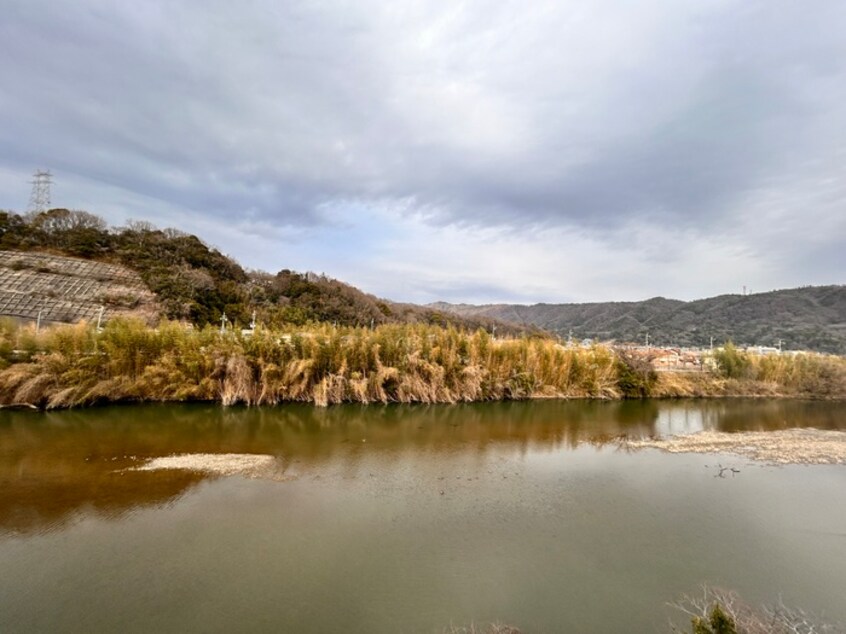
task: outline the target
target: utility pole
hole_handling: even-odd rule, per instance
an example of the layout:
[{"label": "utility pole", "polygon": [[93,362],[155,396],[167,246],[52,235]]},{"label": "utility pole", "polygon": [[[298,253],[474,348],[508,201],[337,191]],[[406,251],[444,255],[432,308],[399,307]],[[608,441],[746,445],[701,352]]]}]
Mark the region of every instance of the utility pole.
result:
[{"label": "utility pole", "polygon": [[649,334],[647,331],[645,338],[645,345],[648,350],[649,347]]},{"label": "utility pole", "polygon": [[221,318],[221,327],[220,332],[221,334],[225,333],[225,326],[227,321],[227,317],[224,311]]},{"label": "utility pole", "polygon": [[34,173],[32,183],[32,189],[29,204],[28,211],[35,213],[43,212],[49,209],[51,202],[51,198],[50,189],[52,181],[52,175],[49,170],[38,170]]},{"label": "utility pole", "polygon": [[714,345],[714,338],[712,335],[710,338],[710,350],[713,351]]},{"label": "utility pole", "polygon": [[97,332],[100,332],[102,330],[101,325],[103,315],[105,310],[105,306],[101,305],[98,313],[97,326]]},{"label": "utility pole", "polygon": [[783,353],[782,352],[783,339],[778,339],[778,346],[779,354]]}]

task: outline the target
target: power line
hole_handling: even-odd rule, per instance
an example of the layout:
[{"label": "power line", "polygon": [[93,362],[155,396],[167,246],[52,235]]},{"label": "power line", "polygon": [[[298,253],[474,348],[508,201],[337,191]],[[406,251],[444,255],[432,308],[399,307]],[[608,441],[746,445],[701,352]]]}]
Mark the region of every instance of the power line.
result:
[{"label": "power line", "polygon": [[28,211],[38,213],[49,210],[51,202],[50,198],[51,196],[50,189],[52,181],[52,173],[48,170],[38,170],[34,173],[32,182],[32,190],[30,198]]}]

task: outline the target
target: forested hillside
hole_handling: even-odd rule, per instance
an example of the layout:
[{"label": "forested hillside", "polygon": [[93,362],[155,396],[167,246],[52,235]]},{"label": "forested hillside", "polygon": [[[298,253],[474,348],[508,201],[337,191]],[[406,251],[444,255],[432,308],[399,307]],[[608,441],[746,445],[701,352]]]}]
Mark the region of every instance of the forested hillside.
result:
[{"label": "forested hillside", "polygon": [[[275,274],[258,271],[248,271],[232,259],[210,247],[197,237],[174,229],[160,229],[146,222],[130,222],[127,226],[112,228],[101,218],[83,211],[53,209],[46,212],[25,216],[0,210],[0,250],[49,253],[123,265],[135,271],[155,295],[164,317],[192,322],[198,326],[220,322],[224,312],[230,323],[246,326],[254,315],[263,324],[277,326],[288,323],[328,322],[343,326],[373,326],[391,323],[422,323],[455,326],[472,330],[479,328],[492,329],[496,322],[486,317],[464,317],[430,308],[395,303],[377,298],[342,282],[320,275],[283,270]],[[522,332],[524,327],[496,324],[501,332]]]},{"label": "forested hillside", "polygon": [[44,213],[26,216],[0,211],[0,250],[61,255],[126,266],[136,272],[153,293],[163,317],[188,321],[200,326],[220,322],[224,312],[232,324],[247,326],[254,313],[260,322],[272,326],[325,322],[343,326],[375,326],[394,323],[450,324],[470,330],[481,328],[506,333],[550,331],[565,337],[641,342],[648,336],[655,345],[703,346],[730,340],[738,344],[776,346],[781,340],[783,347],[846,354],[846,286],[808,287],[747,295],[728,295],[688,302],[655,297],[641,302],[518,305],[500,304],[481,306],[439,303],[424,307],[387,301],[326,276],[283,269],[277,273],[247,270],[197,237],[174,229],[159,229],[146,222],[130,222],[127,226],[114,228],[92,213],[54,208]]},{"label": "forested hillside", "polygon": [[477,306],[472,305],[437,303],[430,307],[464,316],[487,317],[535,326],[555,332],[563,337],[588,338],[626,342],[643,342],[648,333],[650,341],[658,345],[708,346],[712,337],[716,344],[731,340],[739,344],[777,346],[780,339],[786,349],[806,349],[846,354],[846,285],[831,286],[807,287],[746,295],[727,295],[687,302],[662,298],[654,298],[639,302],[609,302],[605,303],[517,305],[501,304]]}]

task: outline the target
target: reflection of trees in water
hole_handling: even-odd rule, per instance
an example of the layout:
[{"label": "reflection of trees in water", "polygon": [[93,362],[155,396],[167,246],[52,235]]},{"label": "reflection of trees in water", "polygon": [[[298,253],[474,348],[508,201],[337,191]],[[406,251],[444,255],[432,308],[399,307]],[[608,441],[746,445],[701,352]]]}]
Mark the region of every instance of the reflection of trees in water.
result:
[{"label": "reflection of trees in water", "polygon": [[0,466],[0,481],[4,482],[0,490],[0,531],[19,533],[39,532],[61,528],[80,514],[92,514],[106,518],[119,518],[129,511],[141,507],[157,506],[174,500],[203,479],[201,475],[188,472],[148,473],[116,472],[111,464],[82,468],[68,461],[40,458],[36,458],[37,464],[27,463],[19,477],[10,479],[9,467],[4,461]]},{"label": "reflection of trees in water", "polygon": [[744,399],[715,399],[711,400],[690,400],[661,402],[656,421],[656,430],[659,436],[686,434],[707,430],[728,432],[743,431],[771,431],[802,427],[811,427],[824,430],[846,429],[846,403],[819,401]]},{"label": "reflection of trees in water", "polygon": [[763,431],[789,429],[799,427],[811,427],[823,430],[846,429],[846,403],[815,401],[781,400],[777,401],[761,400],[722,401],[707,402],[707,407],[716,412],[717,420],[715,430],[728,432],[735,431]]},{"label": "reflection of trees in water", "polygon": [[43,413],[0,412],[0,527],[19,531],[40,530],[65,523],[81,508],[105,517],[117,516],[130,508],[166,503],[206,477],[202,474],[177,471],[153,472],[125,471],[149,458],[185,453],[241,453],[277,455],[287,464],[297,463],[298,469],[317,468],[335,459],[352,466],[361,458],[381,451],[386,460],[401,452],[433,451],[445,454],[484,453],[494,448],[524,451],[573,447],[585,440],[604,442],[623,433],[647,434],[658,410],[654,404],[544,401],[525,403],[498,403],[445,406],[349,406],[321,409],[306,405],[248,409],[207,405],[125,406]]},{"label": "reflection of trees in water", "polygon": [[[536,401],[449,405],[355,405],[325,408],[291,405],[269,408],[225,408],[209,405],[115,407],[39,414],[9,411],[13,429],[26,429],[26,437],[35,443],[63,444],[66,451],[82,446],[111,455],[128,453],[143,458],[180,453],[261,453],[308,458],[329,457],[352,441],[367,438],[367,442],[386,448],[422,447],[430,449],[478,446],[483,447],[492,442],[530,446],[538,449],[576,446],[581,440],[624,433],[650,434],[659,408],[655,402]],[[22,435],[18,434],[12,444],[22,446]]]},{"label": "reflection of trees in water", "polygon": [[632,438],[655,435],[664,417],[695,415],[700,417],[706,427],[724,431],[812,426],[830,430],[843,425],[844,404],[779,401],[567,401],[562,400],[422,406],[382,405],[317,408],[307,405],[289,405],[272,408],[226,408],[203,404],[124,406],[46,413],[0,411],[0,529],[31,530],[67,520],[79,509],[90,508],[100,515],[113,516],[136,506],[161,504],[179,495],[206,476],[183,472],[120,472],[149,458],[184,453],[241,453],[274,455],[302,470],[314,469],[333,461],[353,466],[363,459],[377,456],[388,464],[401,454],[437,453],[445,456],[482,455],[492,451],[553,451],[587,442],[600,447],[623,436]]}]

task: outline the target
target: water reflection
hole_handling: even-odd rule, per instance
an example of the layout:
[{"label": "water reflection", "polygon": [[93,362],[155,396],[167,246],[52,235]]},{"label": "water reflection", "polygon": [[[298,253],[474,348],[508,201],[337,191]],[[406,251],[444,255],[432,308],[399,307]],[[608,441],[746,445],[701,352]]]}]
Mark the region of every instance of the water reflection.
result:
[{"label": "water reflection", "polygon": [[725,432],[782,430],[800,427],[828,430],[846,429],[846,404],[806,401],[762,400],[684,401],[662,405],[657,413],[653,435],[662,437],[672,435],[692,434],[705,430],[712,430]]},{"label": "water reflection", "polygon": [[281,463],[300,472],[317,472],[329,462],[338,462],[354,478],[358,463],[366,456],[381,455],[390,462],[392,455],[429,453],[483,456],[491,452],[560,452],[586,442],[600,447],[616,439],[696,432],[706,428],[724,431],[783,429],[793,427],[846,429],[846,404],[780,401],[660,401],[599,402],[540,401],[439,406],[347,406],[324,409],[302,406],[254,409],[224,408],[211,405],[132,406],[49,413],[0,411],[0,531],[29,532],[54,529],[85,513],[115,518],[133,509],[172,501],[208,476],[180,471],[138,472],[126,470],[151,458],[181,453],[242,453],[278,455]]}]

